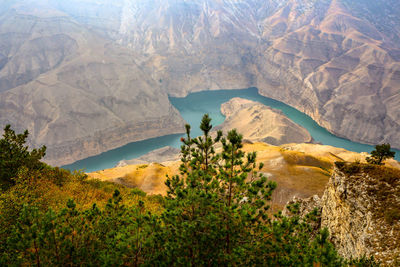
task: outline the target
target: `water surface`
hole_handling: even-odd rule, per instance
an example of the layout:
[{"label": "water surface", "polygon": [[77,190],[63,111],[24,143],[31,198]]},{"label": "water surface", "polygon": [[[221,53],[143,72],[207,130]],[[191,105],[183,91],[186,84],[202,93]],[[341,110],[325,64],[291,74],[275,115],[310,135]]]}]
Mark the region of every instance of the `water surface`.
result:
[{"label": "water surface", "polygon": [[[221,124],[225,118],[220,111],[221,104],[230,100],[231,98],[238,97],[256,101],[273,108],[280,110],[293,121],[307,129],[315,141],[328,145],[344,148],[351,151],[360,152],[371,152],[375,147],[368,145],[359,143],[335,136],[319,125],[310,117],[294,108],[283,103],[260,95],[255,87],[250,89],[207,91],[193,93],[184,98],[170,98],[171,103],[177,108],[182,116],[192,127],[192,136],[196,136],[201,134],[199,126],[203,114],[208,113],[212,119],[212,124],[215,126]],[[88,172],[114,167],[120,161],[139,157],[153,150],[166,146],[170,146],[179,148],[181,144],[179,140],[182,135],[176,134],[174,135],[169,135],[132,143],[126,145],[103,153],[99,155],[84,159],[63,167],[70,170],[83,169]],[[400,161],[400,151],[396,149],[396,159]]]}]

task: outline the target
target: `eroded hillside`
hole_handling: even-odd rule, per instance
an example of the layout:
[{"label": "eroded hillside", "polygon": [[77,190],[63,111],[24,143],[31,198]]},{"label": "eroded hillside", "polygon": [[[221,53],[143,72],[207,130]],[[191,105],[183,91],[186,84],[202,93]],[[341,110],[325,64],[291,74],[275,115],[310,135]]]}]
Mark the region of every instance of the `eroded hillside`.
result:
[{"label": "eroded hillside", "polygon": [[335,134],[357,141],[374,144],[388,141],[394,147],[400,148],[400,95],[398,91],[400,84],[399,42],[400,30],[398,19],[399,11],[395,1],[389,0],[371,3],[366,1],[328,0],[321,1],[231,0],[218,1],[204,0],[187,1],[179,0],[72,1],[47,1],[16,0],[0,3],[0,124],[12,123],[18,129],[28,128],[32,135],[32,145],[46,144],[49,150],[47,161],[60,164],[71,162],[137,140],[181,131],[183,123],[178,113],[169,103],[166,95],[183,96],[190,92],[205,90],[257,87],[261,94],[280,100],[310,115],[320,124]]}]

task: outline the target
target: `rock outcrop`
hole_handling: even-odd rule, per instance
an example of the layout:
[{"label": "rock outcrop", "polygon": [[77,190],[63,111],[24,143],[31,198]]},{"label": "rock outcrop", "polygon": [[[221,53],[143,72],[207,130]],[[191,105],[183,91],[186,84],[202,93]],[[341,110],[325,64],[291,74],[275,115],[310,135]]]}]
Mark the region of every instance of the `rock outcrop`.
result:
[{"label": "rock outcrop", "polygon": [[306,129],[287,118],[281,111],[270,108],[260,103],[240,98],[234,98],[229,101],[221,105],[221,113],[226,116],[224,123],[216,127],[215,130],[223,130],[225,133],[231,129],[237,129],[239,133],[243,134],[244,139],[254,142],[263,142],[275,145],[279,145],[291,143],[307,143],[312,141],[312,138]]},{"label": "rock outcrop", "polygon": [[[300,201],[300,209],[304,214],[317,207],[321,212],[321,227],[325,227],[330,231],[332,240],[341,255],[348,259],[365,256],[374,258],[385,266],[398,266],[400,259],[400,249],[399,245],[400,239],[400,170],[391,168],[364,164],[338,162],[321,199],[316,196],[310,199]],[[299,200],[294,198],[294,202]]]}]

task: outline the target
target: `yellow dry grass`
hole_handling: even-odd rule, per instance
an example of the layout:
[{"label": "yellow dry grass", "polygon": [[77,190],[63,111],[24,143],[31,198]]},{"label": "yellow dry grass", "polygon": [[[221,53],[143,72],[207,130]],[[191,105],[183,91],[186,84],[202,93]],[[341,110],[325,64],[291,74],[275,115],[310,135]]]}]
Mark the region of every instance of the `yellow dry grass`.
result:
[{"label": "yellow dry grass", "polygon": [[[331,173],[333,168],[333,163],[340,160],[351,161],[359,160],[363,161],[366,155],[348,151],[344,149],[328,146],[313,144],[288,144],[280,146],[275,146],[264,143],[255,143],[251,144],[244,144],[243,151],[248,152],[257,151],[257,161],[265,164],[261,171],[270,179],[277,182],[278,186],[273,195],[273,201],[272,206],[274,210],[282,208],[286,202],[295,196],[302,197],[308,197],[316,194],[321,196]],[[105,181],[110,181],[125,185],[129,187],[137,187],[149,194],[166,194],[166,187],[164,184],[166,179],[166,175],[174,175],[179,173],[179,168],[180,162],[171,162],[165,165],[154,163],[147,165],[131,165],[104,170],[88,174],[90,177],[99,179]],[[389,160],[386,165],[399,168],[398,162],[393,160]]]},{"label": "yellow dry grass", "polygon": [[179,162],[175,162],[177,163],[172,163],[167,166],[157,163],[134,165],[129,165],[122,167],[118,167],[90,173],[87,175],[91,178],[98,179],[102,181],[109,181],[127,186],[128,187],[136,187],[142,190],[147,193],[154,194],[158,194],[165,195],[166,191],[165,181],[167,175],[173,175],[178,173],[179,166]]}]

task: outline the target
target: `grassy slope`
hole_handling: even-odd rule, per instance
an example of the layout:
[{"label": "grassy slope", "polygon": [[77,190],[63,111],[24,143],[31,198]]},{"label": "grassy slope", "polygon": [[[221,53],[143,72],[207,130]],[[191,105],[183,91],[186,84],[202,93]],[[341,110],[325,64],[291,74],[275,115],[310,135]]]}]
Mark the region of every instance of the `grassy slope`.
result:
[{"label": "grassy slope", "polygon": [[[278,183],[278,187],[275,191],[273,197],[273,203],[275,208],[280,208],[295,195],[301,197],[308,197],[315,194],[322,195],[333,167],[333,163],[338,160],[353,161],[357,160],[362,161],[366,155],[348,151],[344,149],[327,146],[312,144],[291,144],[279,146],[274,146],[263,143],[255,143],[253,144],[245,144],[243,150],[246,152],[257,151],[257,157],[259,162],[263,162],[264,166],[261,171],[271,179]],[[118,167],[90,173],[89,177],[98,179],[104,181],[110,181],[125,185],[129,187],[137,187],[150,194],[165,194],[166,188],[164,184],[167,175],[178,174],[178,170],[180,162],[166,162],[168,163],[157,164],[153,163],[148,165],[130,165],[122,167]],[[396,161],[388,161],[388,166],[400,167]]]}]

